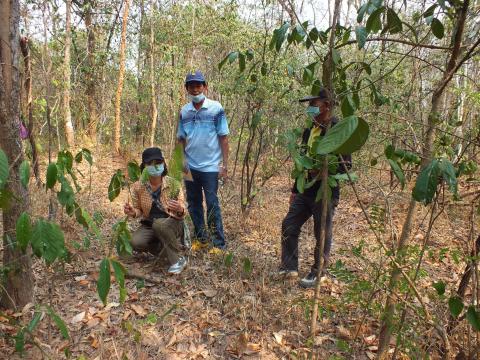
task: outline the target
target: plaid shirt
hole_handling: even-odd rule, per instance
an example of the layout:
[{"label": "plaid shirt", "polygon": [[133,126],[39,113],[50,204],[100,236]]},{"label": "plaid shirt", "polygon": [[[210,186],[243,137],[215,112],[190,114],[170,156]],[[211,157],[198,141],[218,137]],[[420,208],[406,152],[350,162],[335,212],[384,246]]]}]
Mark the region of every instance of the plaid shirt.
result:
[{"label": "plaid shirt", "polygon": [[[135,210],[135,217],[142,215],[143,219],[148,219],[152,205],[153,200],[150,190],[149,191],[150,184],[139,181],[132,185],[132,197],[133,207]],[[171,212],[167,207],[167,202],[169,199],[169,194],[172,183],[174,179],[168,176],[164,176],[162,181],[161,188],[160,201],[161,209],[173,218],[181,220],[185,217],[185,201],[182,187],[180,184],[180,189],[177,201],[181,204],[184,210],[180,213]]]}]

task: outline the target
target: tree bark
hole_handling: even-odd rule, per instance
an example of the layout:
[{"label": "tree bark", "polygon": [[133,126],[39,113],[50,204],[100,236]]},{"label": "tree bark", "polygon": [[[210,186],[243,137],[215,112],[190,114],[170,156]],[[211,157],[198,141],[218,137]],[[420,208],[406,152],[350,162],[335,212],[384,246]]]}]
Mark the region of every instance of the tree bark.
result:
[{"label": "tree bark", "polygon": [[27,100],[26,108],[28,115],[28,136],[32,151],[32,158],[34,174],[35,176],[37,185],[41,184],[38,155],[35,141],[35,137],[33,135],[34,122],[33,115],[32,87],[32,77],[30,56],[28,39],[25,37],[20,40],[20,44],[22,53],[24,59],[25,75],[25,88]]},{"label": "tree bark", "polygon": [[[469,0],[465,0],[460,8],[457,9],[456,24],[452,37],[453,47],[443,77],[435,87],[432,97],[430,110],[427,122],[427,129],[425,135],[424,145],[422,151],[422,159],[421,168],[422,170],[431,162],[435,134],[436,124],[446,85],[452,79],[451,72],[455,70],[460,53],[460,48],[462,44],[463,34],[467,12],[469,5]],[[384,313],[382,318],[379,336],[379,346],[377,354],[377,359],[382,359],[386,358],[391,338],[395,307],[395,302],[393,294],[398,282],[400,275],[400,271],[396,266],[392,270],[389,285],[389,292],[387,296]],[[409,206],[407,214],[396,250],[397,263],[402,265],[404,249],[408,244],[411,228],[416,216],[415,214],[416,202],[412,196]]]},{"label": "tree bark", "polygon": [[20,97],[19,62],[19,4],[18,0],[5,0],[0,2],[0,135],[2,147],[8,157],[10,168],[10,177],[5,189],[17,197],[11,200],[10,206],[3,210],[3,267],[8,270],[4,279],[1,291],[1,304],[7,308],[17,309],[33,301],[33,287],[34,283],[30,255],[25,254],[16,247],[16,222],[20,214],[28,209],[29,205],[28,191],[20,184],[19,175],[19,167],[23,159],[22,144],[19,138],[20,120]]},{"label": "tree bark", "polygon": [[156,125],[157,125],[157,120],[158,114],[156,96],[155,82],[154,61],[155,44],[154,31],[154,15],[155,5],[153,0],[151,0],[151,8],[150,31],[150,58],[149,56],[150,64],[150,74],[151,96],[151,123],[150,146],[152,147],[154,146]]},{"label": "tree bark", "polygon": [[114,152],[118,154],[120,151],[120,142],[121,120],[120,118],[121,114],[121,98],[122,94],[124,77],[125,65],[125,59],[126,37],[128,15],[129,9],[129,4],[130,0],[125,0],[125,6],[122,24],[122,28],[120,50],[118,85],[116,93],[115,110],[115,122],[114,145]]},{"label": "tree bark", "polygon": [[66,24],[65,37],[64,60],[64,92],[63,96],[64,118],[64,122],[66,138],[67,143],[68,147],[74,147],[74,131],[71,117],[70,100],[71,76],[70,59],[71,37],[71,0],[66,0]]},{"label": "tree bark", "polygon": [[93,22],[93,11],[96,5],[94,0],[89,0],[85,2],[85,25],[87,29],[87,59],[88,63],[87,82],[86,95],[87,93],[87,105],[89,117],[88,130],[91,139],[96,143],[98,119],[98,113],[96,101],[96,73],[95,69],[96,65],[95,56],[96,41],[95,34],[95,28]]}]

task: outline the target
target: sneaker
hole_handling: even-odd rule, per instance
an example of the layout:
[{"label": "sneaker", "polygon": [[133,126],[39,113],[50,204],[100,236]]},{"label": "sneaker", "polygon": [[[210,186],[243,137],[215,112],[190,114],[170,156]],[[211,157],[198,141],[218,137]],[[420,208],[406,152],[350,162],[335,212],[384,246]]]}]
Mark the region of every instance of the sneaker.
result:
[{"label": "sneaker", "polygon": [[317,276],[316,272],[312,271],[308,274],[308,275],[300,280],[300,285],[305,288],[310,288],[315,287],[317,279]]},{"label": "sneaker", "polygon": [[180,257],[178,261],[174,264],[169,267],[168,272],[168,273],[173,274],[179,274],[183,271],[187,264],[187,259],[184,257]]},{"label": "sneaker", "polygon": [[297,270],[282,268],[281,268],[277,271],[277,275],[282,276],[289,278],[299,277],[298,276],[298,272]]}]

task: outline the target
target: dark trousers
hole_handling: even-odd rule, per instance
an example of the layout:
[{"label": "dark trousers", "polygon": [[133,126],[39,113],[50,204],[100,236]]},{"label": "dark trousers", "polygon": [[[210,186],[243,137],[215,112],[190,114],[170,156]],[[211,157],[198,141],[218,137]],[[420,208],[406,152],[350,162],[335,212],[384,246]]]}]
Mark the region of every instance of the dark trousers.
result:
[{"label": "dark trousers", "polygon": [[[202,172],[191,169],[193,181],[185,181],[185,185],[187,196],[188,208],[195,230],[195,237],[203,242],[207,242],[211,235],[213,245],[217,247],[225,247],[225,242],[221,211],[217,194],[218,190],[218,172]],[[204,193],[207,207],[207,216],[208,232],[205,225],[203,202],[203,195]]]},{"label": "dark trousers", "polygon": [[137,251],[147,251],[156,255],[164,250],[171,266],[178,261],[180,256],[181,244],[181,239],[183,235],[183,222],[179,220],[169,217],[171,218],[159,218],[154,220],[152,226],[148,226],[143,224],[132,234],[131,243],[132,247]]},{"label": "dark trousers", "polygon": [[[306,196],[303,194],[296,194],[287,214],[282,223],[282,252],[281,256],[282,268],[290,270],[298,270],[298,248],[299,236],[303,225],[312,215],[314,222],[314,232],[316,240],[316,244],[314,252],[314,263],[312,267],[312,271],[317,271],[320,263],[318,253],[320,246],[321,219],[322,209],[322,200],[316,203],[314,198]],[[326,240],[324,246],[324,258],[328,259],[332,243],[332,221],[334,212],[334,208],[330,200],[327,206],[326,231]]]}]

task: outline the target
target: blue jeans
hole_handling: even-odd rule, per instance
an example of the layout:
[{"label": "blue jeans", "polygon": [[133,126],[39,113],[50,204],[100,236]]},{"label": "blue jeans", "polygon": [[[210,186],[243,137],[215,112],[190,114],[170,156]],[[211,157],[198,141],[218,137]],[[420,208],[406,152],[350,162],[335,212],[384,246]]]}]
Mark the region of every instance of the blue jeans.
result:
[{"label": "blue jeans", "polygon": [[[207,242],[211,235],[213,246],[221,248],[225,247],[225,241],[220,207],[217,194],[218,188],[218,172],[202,172],[191,169],[193,181],[185,181],[186,192],[187,194],[188,209],[195,228],[195,237],[203,242]],[[203,195],[204,193],[207,207],[207,222],[209,231],[207,231],[205,224],[203,204]]]}]

